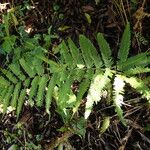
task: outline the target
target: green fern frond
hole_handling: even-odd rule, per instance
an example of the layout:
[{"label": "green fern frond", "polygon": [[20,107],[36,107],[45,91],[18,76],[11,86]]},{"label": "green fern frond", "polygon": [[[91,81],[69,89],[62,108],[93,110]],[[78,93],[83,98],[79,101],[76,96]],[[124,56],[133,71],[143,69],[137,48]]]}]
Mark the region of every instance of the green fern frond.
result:
[{"label": "green fern frond", "polygon": [[50,116],[50,110],[49,110],[51,105],[53,93],[54,88],[56,84],[56,82],[58,78],[58,74],[54,73],[56,74],[53,74],[52,78],[50,80],[48,85],[48,89],[46,95],[46,111]]},{"label": "green fern frond", "polygon": [[89,57],[92,59],[91,64],[93,62],[96,67],[97,68],[101,68],[102,66],[102,62],[100,56],[97,51],[96,49],[90,40],[85,37],[84,35],[80,35],[80,43],[81,49],[85,49],[89,55],[86,56]]},{"label": "green fern frond", "polygon": [[148,65],[149,64],[147,56],[148,53],[140,53],[140,54],[133,56],[127,59],[126,62],[120,63],[118,65],[119,70],[123,70],[122,71],[130,69],[136,67],[144,67]]},{"label": "green fern frond", "polygon": [[66,64],[71,67],[73,67],[73,63],[74,65],[73,60],[70,53],[69,52],[68,48],[65,42],[63,40],[62,42],[59,47],[60,47],[60,52],[63,56],[65,61],[65,65]]},{"label": "green fern frond", "polygon": [[34,104],[33,97],[35,96],[38,88],[39,78],[39,76],[35,76],[35,78],[33,79],[31,83],[31,87],[29,93],[29,103],[32,107]]},{"label": "green fern frond", "polygon": [[8,90],[5,96],[4,95],[3,104],[3,114],[5,114],[7,110],[8,105],[9,107],[10,102],[11,94],[12,96],[14,86],[12,84],[8,89]]},{"label": "green fern frond", "polygon": [[37,94],[36,103],[37,106],[40,107],[43,105],[43,99],[45,91],[46,86],[48,79],[49,78],[45,75],[43,76],[39,79],[39,81],[38,85],[39,85]]},{"label": "green fern frond", "polygon": [[113,86],[114,84],[113,91],[113,99],[115,107],[115,111],[117,112],[119,118],[124,125],[126,125],[125,121],[123,117],[123,109],[122,111],[121,107],[124,103],[123,101],[124,95],[123,97],[124,91],[124,89],[125,83],[123,79],[120,75],[116,75],[115,80],[114,78],[114,82]]},{"label": "green fern frond", "polygon": [[139,74],[146,73],[150,72],[150,68],[146,67],[145,68],[143,67],[134,67],[136,68],[132,68],[126,71],[124,71],[125,74],[130,75],[134,75]]},{"label": "green fern frond", "polygon": [[20,113],[21,113],[24,102],[26,94],[26,89],[22,89],[19,96],[17,107],[16,113],[17,115],[17,120],[18,120]]},{"label": "green fern frond", "polygon": [[97,41],[100,48],[101,53],[103,61],[104,61],[104,64],[106,68],[111,68],[112,64],[113,64],[112,59],[112,55],[111,57],[112,53],[110,47],[108,43],[105,39],[102,33],[98,33],[97,36]]},{"label": "green fern frond", "polygon": [[14,91],[12,95],[11,105],[14,109],[15,107],[16,109],[17,105],[18,100],[17,102],[18,99],[21,87],[21,82],[18,82],[15,86]]},{"label": "green fern frond", "polygon": [[29,76],[31,78],[35,76],[35,72],[33,70],[23,58],[22,58],[19,60],[20,64],[25,71]]},{"label": "green fern frond", "polygon": [[62,66],[54,61],[53,61],[49,59],[44,56],[38,55],[36,55],[36,57],[50,65],[51,69],[52,67],[54,71],[55,69],[55,72],[59,72],[62,68]]},{"label": "green fern frond", "polygon": [[85,94],[88,89],[90,84],[90,80],[88,79],[84,79],[79,86],[79,89],[77,94],[76,101],[75,105],[73,109],[73,114],[75,114],[78,110],[79,106],[80,106],[83,95]]},{"label": "green fern frond", "polygon": [[131,40],[131,35],[130,26],[129,22],[128,22],[125,28],[123,35],[121,39],[120,47],[118,53],[119,64],[120,63],[125,62],[127,60],[130,48],[131,42],[130,38]]},{"label": "green fern frond", "polygon": [[[66,80],[61,83],[61,88],[60,86],[59,92],[58,103],[57,101],[59,108],[63,110],[63,108],[66,108],[67,106],[67,101],[71,91],[71,86],[74,80],[73,72],[71,72],[66,79]],[[65,92],[65,96],[64,94]]]},{"label": "green fern frond", "polygon": [[32,63],[35,69],[36,73],[40,76],[40,75],[44,74],[44,68],[42,62],[44,62],[36,57],[34,57]]},{"label": "green fern frond", "polygon": [[8,79],[9,80],[15,84],[19,81],[17,79],[9,70],[3,69],[1,69],[1,71]]},{"label": "green fern frond", "polygon": [[8,87],[10,84],[10,82],[4,78],[5,77],[0,76],[0,86],[3,87]]},{"label": "green fern frond", "polygon": [[14,74],[15,75],[22,81],[24,81],[26,79],[25,75],[21,72],[20,67],[20,65],[16,63],[13,63],[8,66],[8,67]]},{"label": "green fern frond", "polygon": [[72,40],[71,39],[70,37],[67,42],[68,42],[68,46],[70,50],[72,57],[74,61],[75,65],[79,64],[82,65],[80,64],[84,65],[83,59],[79,50]]},{"label": "green fern frond", "polygon": [[6,94],[8,92],[8,88],[3,88],[1,89],[0,98],[0,104],[2,104]]},{"label": "green fern frond", "polygon": [[94,63],[91,57],[92,53],[91,54],[91,49],[88,48],[87,45],[88,44],[86,40],[84,39],[86,39],[84,35],[80,35],[79,38],[80,50],[81,48],[83,58],[84,58],[85,63],[87,67],[88,68],[89,68],[93,67],[93,63]]},{"label": "green fern frond", "polygon": [[24,82],[23,84],[25,88],[28,88],[30,84],[31,79],[29,78],[27,78]]}]

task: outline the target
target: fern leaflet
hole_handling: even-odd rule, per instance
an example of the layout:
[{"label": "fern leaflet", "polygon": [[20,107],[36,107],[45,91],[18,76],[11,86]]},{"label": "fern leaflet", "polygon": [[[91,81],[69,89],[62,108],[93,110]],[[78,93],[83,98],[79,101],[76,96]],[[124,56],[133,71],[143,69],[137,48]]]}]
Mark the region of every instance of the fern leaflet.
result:
[{"label": "fern leaflet", "polygon": [[127,24],[124,31],[123,35],[121,39],[120,48],[119,47],[118,55],[119,63],[125,62],[126,61],[128,56],[131,43],[130,37],[131,39],[130,29],[130,25],[128,22]]},{"label": "fern leaflet", "polygon": [[106,68],[111,68],[112,65],[112,61],[111,50],[109,45],[102,34],[103,33],[98,33],[97,36],[97,41],[100,48],[101,53],[103,61],[104,61],[104,64]]}]

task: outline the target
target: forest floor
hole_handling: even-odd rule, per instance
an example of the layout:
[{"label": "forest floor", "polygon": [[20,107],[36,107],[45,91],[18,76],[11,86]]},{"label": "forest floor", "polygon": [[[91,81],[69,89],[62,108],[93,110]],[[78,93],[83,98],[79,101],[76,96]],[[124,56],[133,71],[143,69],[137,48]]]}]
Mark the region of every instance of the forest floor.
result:
[{"label": "forest floor", "polygon": [[[82,1],[74,0],[51,0],[53,1],[45,0],[30,0],[26,1],[20,0],[11,1],[11,6],[21,6],[21,8],[25,8],[27,4],[31,5],[35,9],[23,10],[24,16],[20,17],[21,23],[23,22],[27,31],[29,31],[30,36],[34,36],[36,34],[42,34],[46,33],[49,27],[52,26],[52,33],[60,37],[56,39],[52,39],[52,44],[49,48],[50,52],[53,47],[57,46],[61,40],[70,37],[78,44],[78,40],[79,34],[84,34],[95,43],[95,33],[103,32],[113,52],[114,57],[116,55],[122,33],[127,20],[131,23],[132,41],[130,56],[132,56],[141,52],[145,52],[150,50],[150,17],[146,14],[150,13],[150,1],[147,0],[143,6],[143,1],[125,0],[123,4],[118,0],[86,0]],[[138,94],[128,89],[125,99],[134,102],[134,107],[125,106],[124,111],[124,115],[128,123],[126,127],[122,125],[112,110],[113,109],[102,101],[95,105],[87,123],[86,129],[86,133],[84,138],[77,135],[70,136],[66,142],[69,148],[67,149],[84,150],[150,150],[150,111],[143,102]],[[51,121],[47,121],[49,116],[44,112],[44,108],[39,110],[35,108],[25,107],[20,117],[19,122],[16,127],[16,120],[12,113],[4,117],[0,124],[0,149],[7,150],[11,150],[12,143],[19,143],[23,149],[39,149],[49,149],[49,143],[64,136],[62,132],[57,130],[63,126],[63,123],[60,117],[55,110],[55,103],[52,109]],[[111,122],[106,132],[100,135],[100,126],[104,116],[111,116]],[[6,59],[1,55],[1,61]],[[5,10],[1,10],[1,13],[5,13]],[[81,115],[83,115],[83,111],[80,111]],[[26,142],[26,148],[23,146]],[[1,4],[6,1],[2,0]],[[8,3],[8,9],[10,6]]]}]

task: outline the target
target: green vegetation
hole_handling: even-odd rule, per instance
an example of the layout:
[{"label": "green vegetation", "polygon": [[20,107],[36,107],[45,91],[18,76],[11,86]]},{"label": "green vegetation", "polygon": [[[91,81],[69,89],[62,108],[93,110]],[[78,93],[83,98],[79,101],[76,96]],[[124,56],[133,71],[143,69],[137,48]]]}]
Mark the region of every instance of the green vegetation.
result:
[{"label": "green vegetation", "polygon": [[[130,55],[130,52],[132,40],[132,29],[130,26],[131,23],[127,21],[127,16],[122,2],[118,6],[118,2],[114,0],[116,8],[122,8],[124,17],[122,16],[124,23],[126,22],[125,28],[121,38],[117,53],[113,54],[113,50],[105,38],[104,34],[99,32],[93,35],[96,37],[94,42],[88,38],[83,34],[79,34],[77,43],[70,36],[64,40],[60,39],[59,36],[52,32],[52,25],[48,28],[47,33],[30,36],[23,25],[18,20],[13,8],[2,16],[3,22],[0,26],[0,52],[4,60],[0,68],[0,111],[1,119],[5,118],[11,112],[15,118],[17,128],[16,133],[12,134],[5,130],[4,135],[8,144],[11,144],[12,149],[17,149],[16,139],[22,145],[22,149],[41,149],[41,146],[38,142],[38,135],[36,135],[36,140],[32,142],[24,139],[23,143],[19,141],[17,136],[23,134],[29,139],[32,139],[30,134],[18,122],[25,107],[29,107],[29,109],[35,108],[39,111],[44,109],[47,116],[47,122],[50,122],[54,109],[59,115],[62,120],[63,124],[57,131],[64,132],[62,139],[58,138],[50,147],[56,148],[57,146],[61,149],[63,145],[61,140],[64,138],[66,140],[74,134],[76,134],[83,138],[85,137],[88,120],[94,107],[103,100],[107,105],[114,108],[113,111],[118,117],[124,127],[127,125],[127,121],[124,115],[124,106],[131,106],[126,97],[129,88],[140,95],[138,96],[147,101],[146,103],[149,107],[150,99],[149,77],[150,69],[150,52],[148,51],[134,55]],[[109,127],[111,120],[111,116],[104,114],[103,121],[100,127],[100,134],[104,134]],[[140,32],[135,33],[135,37],[140,44],[147,45],[148,41],[144,38]],[[85,12],[83,17],[86,17],[88,24],[92,25],[92,16]],[[53,5],[54,13],[59,13],[59,5]],[[52,46],[52,40],[59,40],[58,45]],[[134,9],[136,9],[137,5],[136,1],[132,1]],[[100,5],[101,1],[95,1],[96,5]],[[149,124],[144,128],[148,131]],[[23,6],[25,10],[27,5]],[[52,47],[52,51],[48,50]],[[74,89],[76,83],[77,88]],[[21,17],[21,12],[19,14]]]}]

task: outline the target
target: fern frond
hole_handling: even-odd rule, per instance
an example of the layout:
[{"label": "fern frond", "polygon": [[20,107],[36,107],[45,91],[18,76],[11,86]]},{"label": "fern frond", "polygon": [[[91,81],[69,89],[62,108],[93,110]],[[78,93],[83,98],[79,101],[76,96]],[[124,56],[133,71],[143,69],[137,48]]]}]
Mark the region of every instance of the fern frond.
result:
[{"label": "fern frond", "polygon": [[20,69],[20,65],[16,63],[13,63],[8,66],[8,67],[14,74],[15,75],[22,81],[24,81],[26,77],[25,76],[21,71]]},{"label": "fern frond", "polygon": [[39,59],[36,57],[34,57],[34,60],[32,62],[33,65],[37,74],[40,75],[44,74],[44,68],[42,64],[43,61]]},{"label": "fern frond", "polygon": [[0,94],[0,103],[2,104],[3,103],[3,99],[4,99],[7,92],[8,92],[8,88],[1,88],[3,89]]},{"label": "fern frond", "polygon": [[131,86],[132,87],[138,91],[141,95],[147,99],[150,104],[150,88],[147,86],[146,85],[143,81],[135,77],[129,77],[131,78],[124,77],[125,82],[130,84]]},{"label": "fern frond", "polygon": [[75,114],[78,110],[79,106],[80,106],[83,95],[85,94],[88,89],[90,84],[90,80],[88,79],[84,79],[79,86],[79,89],[77,94],[76,101],[75,105],[73,109],[73,114]]},{"label": "fern frond", "polygon": [[133,75],[137,74],[146,73],[150,72],[150,68],[146,67],[145,68],[143,67],[134,67],[136,68],[132,68],[126,71],[123,72],[128,75]]},{"label": "fern frond", "polygon": [[31,78],[35,76],[35,72],[33,70],[23,58],[22,58],[19,60],[20,64],[25,71],[29,76]]},{"label": "fern frond", "polygon": [[8,89],[8,91],[5,96],[3,100],[3,114],[5,114],[7,110],[8,105],[9,107],[10,100],[13,90],[14,86],[12,84]]},{"label": "fern frond", "polygon": [[141,53],[135,56],[133,56],[127,59],[126,62],[118,63],[118,69],[123,71],[126,70],[136,67],[144,67],[148,65],[149,64],[147,56],[147,53]]},{"label": "fern frond", "polygon": [[52,66],[53,70],[56,70],[54,71],[59,72],[61,69],[62,68],[60,64],[56,63],[56,62],[49,59],[44,56],[38,55],[36,55],[36,57],[50,65],[51,68]]},{"label": "fern frond", "polygon": [[97,41],[100,48],[101,53],[103,61],[104,61],[104,64],[106,68],[111,68],[112,64],[113,64],[112,59],[112,55],[111,57],[112,53],[110,47],[108,43],[105,39],[102,33],[98,33],[97,36]]},{"label": "fern frond", "polygon": [[8,79],[9,80],[15,84],[19,81],[17,79],[9,70],[3,69],[1,69],[1,71]]},{"label": "fern frond", "polygon": [[96,49],[90,40],[85,37],[84,35],[80,35],[80,42],[82,43],[80,43],[83,48],[81,49],[85,49],[89,55],[87,57],[93,58],[92,59],[91,64],[93,62],[96,67],[97,68],[101,68],[102,66],[102,62],[100,56],[97,51]]},{"label": "fern frond", "polygon": [[123,117],[123,110],[121,108],[122,104],[124,104],[123,99],[124,89],[125,83],[123,79],[120,75],[116,75],[115,80],[114,78],[114,82],[113,86],[114,84],[113,91],[114,95],[113,93],[113,99],[115,107],[115,111],[116,111],[121,122],[125,125],[126,125],[125,121]]},{"label": "fern frond", "polygon": [[26,94],[26,89],[22,89],[19,96],[17,108],[16,112],[17,116],[17,120],[18,120],[20,113],[21,113],[24,102]]},{"label": "fern frond", "polygon": [[32,80],[31,85],[30,91],[29,94],[29,103],[32,107],[34,104],[33,97],[35,96],[38,88],[39,78],[39,76],[34,76],[36,77]]},{"label": "fern frond", "polygon": [[86,120],[89,116],[91,112],[94,102],[96,102],[96,103],[101,100],[101,98],[103,95],[103,91],[106,87],[108,83],[109,85],[110,80],[109,77],[112,77],[112,74],[110,69],[106,69],[105,73],[103,74],[105,75],[100,74],[96,75],[93,80],[90,86],[90,88],[88,92],[86,105],[85,110],[85,118]]},{"label": "fern frond", "polygon": [[127,60],[130,48],[131,42],[131,35],[130,26],[129,22],[128,22],[125,28],[123,35],[121,39],[120,47],[118,53],[118,58],[120,63],[125,62]]},{"label": "fern frond", "polygon": [[94,71],[92,70],[87,70],[84,74],[79,81],[81,82],[79,86],[79,87],[76,99],[76,103],[74,104],[73,111],[73,116],[78,109],[78,107],[79,107],[83,96],[87,91],[90,85],[91,81],[92,80],[94,75]]},{"label": "fern frond", "polygon": [[58,78],[58,74],[54,73],[56,74],[53,74],[52,78],[50,80],[48,85],[48,89],[46,95],[46,111],[50,116],[50,109],[49,111],[52,100],[52,96],[54,88],[56,84],[56,82]]},{"label": "fern frond", "polygon": [[12,95],[11,105],[14,109],[15,108],[17,107],[17,103],[20,91],[21,87],[21,82],[18,82],[15,86],[14,91]]},{"label": "fern frond", "polygon": [[39,84],[37,96],[36,101],[37,106],[40,107],[43,105],[43,98],[45,91],[46,86],[48,78],[45,74],[44,76],[42,76],[39,80]]},{"label": "fern frond", "polygon": [[66,64],[71,67],[73,67],[73,63],[74,65],[73,60],[70,53],[69,52],[68,48],[65,42],[63,40],[59,47],[60,48],[60,52],[63,56],[64,57],[65,63]]},{"label": "fern frond", "polygon": [[76,66],[77,64],[82,65],[80,64],[84,65],[83,58],[82,60],[81,54],[79,50],[71,39],[72,38],[68,38],[68,42],[67,40],[69,48],[74,62]]},{"label": "fern frond", "polygon": [[[66,79],[62,84],[59,90],[58,105],[60,108],[60,109],[64,110],[62,109],[67,107],[67,101],[71,91],[71,86],[74,80],[73,76],[73,72],[72,72],[68,74],[68,78],[66,78]],[[65,96],[64,94],[65,92]]]},{"label": "fern frond", "polygon": [[87,41],[85,41],[85,36],[84,35],[80,35],[79,38],[80,50],[81,48],[83,58],[84,58],[85,63],[87,67],[88,68],[89,68],[93,67],[93,63],[94,63],[91,57],[92,54],[91,51],[87,46],[88,42],[87,44]]},{"label": "fern frond", "polygon": [[30,84],[31,79],[29,78],[27,78],[24,82],[23,84],[25,88],[28,88]]},{"label": "fern frond", "polygon": [[3,87],[8,87],[10,84],[11,83],[4,78],[5,77],[0,76],[0,86]]}]

